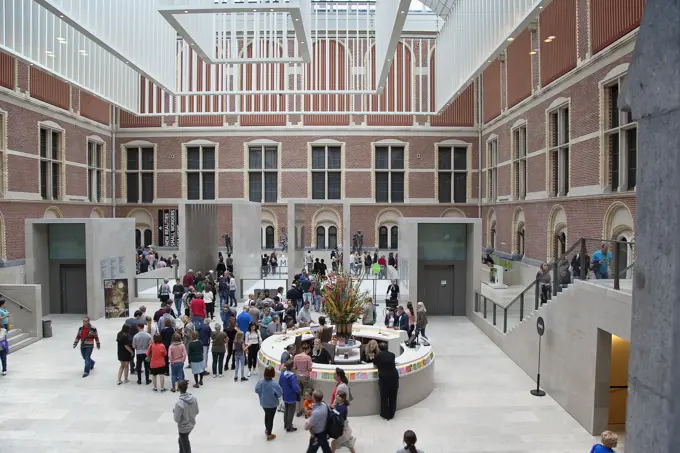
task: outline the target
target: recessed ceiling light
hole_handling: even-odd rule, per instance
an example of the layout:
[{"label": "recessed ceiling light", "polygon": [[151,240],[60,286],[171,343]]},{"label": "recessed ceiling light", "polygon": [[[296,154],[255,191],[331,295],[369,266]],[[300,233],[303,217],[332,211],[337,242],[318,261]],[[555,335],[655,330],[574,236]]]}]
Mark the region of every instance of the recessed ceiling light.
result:
[{"label": "recessed ceiling light", "polygon": [[300,42],[300,44],[305,44],[305,42]]},{"label": "recessed ceiling light", "polygon": [[270,9],[271,12],[275,11],[273,10],[275,9]]},{"label": "recessed ceiling light", "polygon": [[81,56],[88,56],[88,53],[86,52],[81,52]]},{"label": "recessed ceiling light", "polygon": [[48,54],[53,54],[53,51],[49,50],[46,50],[45,53]]},{"label": "recessed ceiling light", "polygon": [[491,63],[492,61],[493,60],[488,60],[488,63]]},{"label": "recessed ceiling light", "polygon": [[59,43],[62,44],[67,44],[67,41],[65,40],[60,40]]},{"label": "recessed ceiling light", "polygon": [[56,40],[60,41],[64,41],[67,39],[62,37],[57,37]]},{"label": "recessed ceiling light", "polygon": [[509,42],[515,41],[514,40],[514,38],[512,37],[510,37],[506,40]]},{"label": "recessed ceiling light", "polygon": [[61,15],[58,17],[62,18],[65,16]]},{"label": "recessed ceiling light", "polygon": [[128,60],[127,62],[126,60],[125,64],[129,64]]},{"label": "recessed ceiling light", "polygon": [[253,12],[257,12],[257,9],[253,9]]},{"label": "recessed ceiling light", "polygon": [[80,49],[79,52],[82,53],[86,53],[88,52],[84,49]]},{"label": "recessed ceiling light", "polygon": [[529,53],[530,55],[534,55],[537,54],[537,51],[530,51]]},{"label": "recessed ceiling light", "polygon": [[55,55],[53,54],[48,54],[47,56],[51,58],[55,58]]},{"label": "recessed ceiling light", "polygon": [[548,43],[552,42],[552,39],[545,39],[544,42]]},{"label": "recessed ceiling light", "polygon": [[553,40],[556,39],[556,36],[551,35],[550,37],[549,35],[547,39]]},{"label": "recessed ceiling light", "polygon": [[539,9],[543,9],[543,6],[539,6]]},{"label": "recessed ceiling light", "polygon": [[188,13],[188,10],[185,10],[184,13]]},{"label": "recessed ceiling light", "polygon": [[405,14],[405,10],[404,12],[402,9],[401,14]]}]

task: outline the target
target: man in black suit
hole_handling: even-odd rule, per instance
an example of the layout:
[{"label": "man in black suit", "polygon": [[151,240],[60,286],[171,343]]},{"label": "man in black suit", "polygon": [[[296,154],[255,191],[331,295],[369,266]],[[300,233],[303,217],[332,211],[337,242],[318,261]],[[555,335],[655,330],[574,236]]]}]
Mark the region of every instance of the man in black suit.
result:
[{"label": "man in black suit", "polygon": [[396,412],[399,383],[399,374],[395,364],[395,354],[387,350],[387,344],[382,341],[379,345],[380,350],[374,359],[374,364],[378,371],[380,395],[380,417],[386,420],[391,420],[394,416]]}]

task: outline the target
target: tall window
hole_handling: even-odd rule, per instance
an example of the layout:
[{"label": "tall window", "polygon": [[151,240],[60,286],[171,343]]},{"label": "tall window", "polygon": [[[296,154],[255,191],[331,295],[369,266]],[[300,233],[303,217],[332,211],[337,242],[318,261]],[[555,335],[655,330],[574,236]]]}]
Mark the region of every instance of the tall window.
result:
[{"label": "tall window", "polygon": [[563,106],[549,112],[549,152],[550,187],[549,191],[552,196],[566,196],[569,191],[569,175],[570,171],[569,152],[570,139],[569,118],[569,106]]},{"label": "tall window", "polygon": [[497,197],[498,153],[498,139],[493,139],[487,143],[487,197],[488,201],[496,201]]},{"label": "tall window", "polygon": [[526,126],[521,126],[513,130],[513,176],[514,182],[513,195],[516,200],[524,200],[526,196],[527,180],[527,166],[526,162],[527,146]]},{"label": "tall window", "polygon": [[397,249],[398,247],[398,227],[396,226],[392,226],[390,230],[390,249]]},{"label": "tall window", "polygon": [[525,242],[525,232],[524,223],[520,223],[517,228],[515,240],[515,247],[517,252],[520,256],[524,256]]},{"label": "tall window", "polygon": [[187,154],[187,198],[190,200],[215,200],[215,146],[192,146],[186,148]]},{"label": "tall window", "polygon": [[375,146],[375,198],[376,202],[391,203],[404,203],[405,177],[405,147],[391,145],[389,146]]},{"label": "tall window", "polygon": [[633,122],[630,113],[620,110],[618,103],[619,89],[623,79],[619,80],[605,87],[606,108],[605,137],[608,165],[608,182],[612,192],[633,190],[636,186],[637,166],[637,123]]},{"label": "tall window", "polygon": [[275,231],[273,226],[269,225],[264,230],[264,240],[263,244],[262,244],[265,249],[273,249],[274,247],[274,235]]},{"label": "tall window", "polygon": [[134,147],[126,149],[127,155],[126,179],[127,185],[127,203],[149,203],[153,202],[154,196],[154,149],[151,147]]},{"label": "tall window", "polygon": [[337,247],[337,228],[334,226],[330,226],[328,229],[328,248],[331,249],[336,249]]},{"label": "tall window", "polygon": [[321,250],[326,249],[336,249],[338,246],[338,231],[336,226],[332,225],[327,226],[319,225],[316,229],[316,248]]},{"label": "tall window", "polygon": [[88,144],[88,199],[92,202],[102,202],[103,171],[103,144],[99,142],[89,141]]},{"label": "tall window", "polygon": [[390,227],[384,225],[379,228],[378,235],[378,249],[398,249],[398,227],[394,226]]},{"label": "tall window", "polygon": [[318,226],[316,230],[316,248],[319,249],[325,249],[326,247],[326,232],[324,227],[322,226]]},{"label": "tall window", "polygon": [[467,195],[467,147],[438,147],[438,194],[440,203],[458,203],[465,203]]},{"label": "tall window", "polygon": [[341,199],[341,146],[314,146],[312,149],[312,199]]},{"label": "tall window", "polygon": [[388,247],[388,228],[385,226],[381,226],[379,229],[379,235],[378,248],[381,249],[387,249]]},{"label": "tall window", "polygon": [[42,199],[51,200],[59,199],[61,195],[60,190],[61,162],[62,132],[46,128],[40,128],[40,194]]},{"label": "tall window", "polygon": [[249,149],[249,200],[255,202],[276,203],[278,198],[277,194],[278,150],[278,146],[251,146]]}]

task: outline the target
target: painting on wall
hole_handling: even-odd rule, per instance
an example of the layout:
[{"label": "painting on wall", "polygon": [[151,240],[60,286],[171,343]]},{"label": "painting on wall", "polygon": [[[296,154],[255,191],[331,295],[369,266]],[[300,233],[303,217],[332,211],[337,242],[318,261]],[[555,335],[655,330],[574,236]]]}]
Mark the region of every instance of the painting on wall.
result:
[{"label": "painting on wall", "polygon": [[109,280],[104,280],[105,310],[105,317],[110,318],[129,317],[129,302],[128,279],[111,279]]}]

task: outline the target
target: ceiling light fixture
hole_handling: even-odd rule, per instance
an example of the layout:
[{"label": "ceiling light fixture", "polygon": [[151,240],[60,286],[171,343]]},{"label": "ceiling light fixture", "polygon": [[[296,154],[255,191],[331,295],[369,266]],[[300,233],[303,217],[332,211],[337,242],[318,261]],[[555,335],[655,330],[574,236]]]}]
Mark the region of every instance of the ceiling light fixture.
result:
[{"label": "ceiling light fixture", "polygon": [[185,14],[188,13],[188,10],[185,10],[184,12]]},{"label": "ceiling light fixture", "polygon": [[62,18],[65,16],[61,15],[58,17]]},{"label": "ceiling light fixture", "polygon": [[544,41],[545,43],[549,43],[553,41],[550,39],[545,39]]},{"label": "ceiling light fixture", "polygon": [[257,9],[253,9],[253,12],[257,12]]},{"label": "ceiling light fixture", "polygon": [[299,21],[299,18],[295,18],[295,21]]},{"label": "ceiling light fixture", "polygon": [[405,14],[405,10],[404,12],[402,9],[401,14]]},{"label": "ceiling light fixture", "polygon": [[537,51],[530,51],[529,53],[530,55],[534,55],[537,54]]},{"label": "ceiling light fixture", "polygon": [[514,38],[512,37],[510,37],[506,40],[509,42],[515,41],[514,40]]},{"label": "ceiling light fixture", "polygon": [[65,40],[60,40],[59,43],[63,45],[63,44],[67,44],[67,41]]},{"label": "ceiling light fixture", "polygon": [[51,54],[46,55],[51,58],[55,58],[55,56],[53,53]]},{"label": "ceiling light fixture", "polygon": [[86,52],[81,52],[81,56],[88,56],[88,53]]},{"label": "ceiling light fixture", "polygon": [[45,53],[49,55],[49,54],[53,54],[53,51],[50,50],[46,50]]},{"label": "ceiling light fixture", "polygon": [[57,37],[56,40],[61,41],[65,41],[66,39],[62,37]]},{"label": "ceiling light fixture", "polygon": [[80,49],[79,52],[81,53],[85,53],[88,52],[84,49]]},{"label": "ceiling light fixture", "polygon": [[275,9],[270,9],[270,12],[273,12],[274,10]]},{"label": "ceiling light fixture", "polygon": [[547,39],[554,40],[556,39],[556,36],[551,35],[550,37],[549,35]]}]

